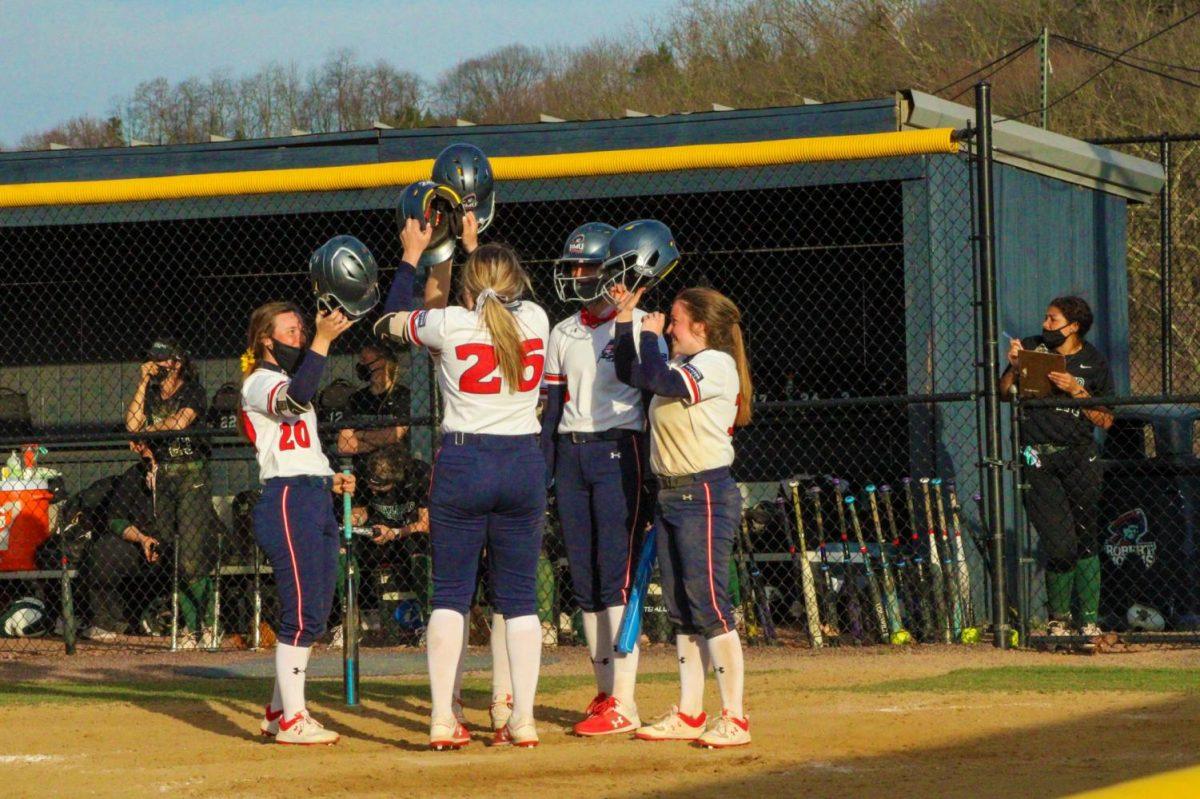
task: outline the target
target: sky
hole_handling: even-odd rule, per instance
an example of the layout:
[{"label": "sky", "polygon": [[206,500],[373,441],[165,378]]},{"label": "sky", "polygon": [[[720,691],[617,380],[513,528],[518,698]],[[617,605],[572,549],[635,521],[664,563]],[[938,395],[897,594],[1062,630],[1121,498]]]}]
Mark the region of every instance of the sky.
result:
[{"label": "sky", "polygon": [[507,44],[569,46],[633,30],[677,4],[667,0],[427,0],[421,2],[378,0],[247,1],[219,0],[0,0],[0,144],[14,146],[22,135],[45,129],[76,115],[106,115],[116,98],[128,95],[139,82],[161,76],[173,82],[227,68],[234,76],[249,73],[271,61],[296,63],[303,69],[316,65],[332,50],[350,46],[364,62],[381,58],[430,80],[457,62]]}]

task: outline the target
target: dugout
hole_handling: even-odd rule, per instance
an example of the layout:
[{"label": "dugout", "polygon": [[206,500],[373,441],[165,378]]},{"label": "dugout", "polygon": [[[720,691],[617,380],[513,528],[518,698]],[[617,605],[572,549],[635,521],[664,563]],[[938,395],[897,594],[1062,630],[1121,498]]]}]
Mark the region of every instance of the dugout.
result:
[{"label": "dugout", "polygon": [[[660,297],[682,284],[707,283],[733,296],[743,308],[760,403],[755,425],[739,433],[739,479],[770,482],[793,472],[836,473],[860,484],[931,472],[957,476],[964,494],[976,485],[978,414],[970,401],[917,409],[893,402],[834,408],[811,407],[806,401],[973,391],[977,374],[972,172],[968,154],[948,139],[904,154],[852,145],[882,134],[964,128],[974,110],[912,91],[865,101],[595,121],[360,132],[188,145],[0,154],[0,319],[0,386],[25,394],[40,438],[59,441],[76,486],[105,471],[121,445],[118,430],[144,345],[153,336],[170,331],[197,357],[208,393],[236,378],[248,311],[267,298],[305,299],[307,256],[325,238],[344,231],[362,237],[385,267],[399,257],[393,216],[395,164],[430,159],[451,141],[470,140],[493,157],[546,157],[576,173],[563,177],[550,170],[499,183],[499,213],[485,237],[510,241],[522,252],[554,319],[566,314],[554,301],[548,271],[566,233],[582,221],[658,217],[672,227],[686,259]],[[1110,355],[1120,389],[1128,387],[1128,319],[1125,256],[1125,205],[1149,198],[1162,184],[1159,165],[1017,123],[996,125],[996,233],[1002,328],[1016,334],[1033,330],[1049,297],[1068,290],[1088,296],[1097,311],[1094,339]],[[214,489],[231,494],[254,481],[250,450],[230,439],[215,449]],[[800,162],[782,157],[721,161],[723,151],[798,139],[819,142]],[[410,366],[416,416],[433,413],[427,362],[415,357]],[[304,177],[333,166],[369,177],[350,188]],[[656,159],[662,148],[698,147],[697,160]],[[612,167],[625,151],[641,152],[639,172]],[[109,444],[70,445],[70,437],[108,431]],[[337,358],[330,377],[353,378],[351,356]]]}]

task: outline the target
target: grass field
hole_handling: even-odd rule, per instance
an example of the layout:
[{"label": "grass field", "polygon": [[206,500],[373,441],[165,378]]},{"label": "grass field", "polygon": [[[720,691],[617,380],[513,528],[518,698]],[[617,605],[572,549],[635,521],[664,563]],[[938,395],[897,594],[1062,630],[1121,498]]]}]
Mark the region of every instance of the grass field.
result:
[{"label": "grass field", "polygon": [[[582,654],[561,649],[541,681],[538,710],[543,745],[534,751],[491,749],[477,741],[461,753],[426,752],[427,687],[420,677],[365,678],[360,710],[345,709],[337,680],[310,681],[311,707],[345,736],[337,747],[314,750],[274,746],[256,736],[259,707],[270,686],[268,680],[181,678],[170,659],[37,660],[0,663],[0,794],[7,796],[278,796],[283,793],[311,796],[511,796],[519,794],[601,797],[800,796],[916,798],[1062,796],[1200,764],[1200,656],[1189,652],[1145,653],[1098,659],[960,648],[810,652],[756,649],[749,652],[748,704],[755,741],[750,748],[720,752],[622,739],[584,740],[565,734],[592,693],[590,671]],[[647,717],[667,709],[677,693],[671,653],[658,647],[644,657],[638,701]],[[473,727],[485,727],[489,685],[483,673],[466,681],[465,700]],[[716,710],[715,685],[710,687],[709,710]]]}]

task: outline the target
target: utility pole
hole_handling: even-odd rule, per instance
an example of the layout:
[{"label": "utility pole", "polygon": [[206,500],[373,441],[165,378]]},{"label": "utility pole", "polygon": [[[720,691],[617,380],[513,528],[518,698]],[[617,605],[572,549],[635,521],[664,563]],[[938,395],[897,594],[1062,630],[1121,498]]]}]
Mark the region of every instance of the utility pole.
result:
[{"label": "utility pole", "polygon": [[1040,119],[1041,129],[1048,129],[1048,102],[1050,69],[1049,58],[1049,36],[1048,27],[1043,27],[1039,40],[1038,51],[1040,69],[1039,73],[1040,105],[1041,110]]}]

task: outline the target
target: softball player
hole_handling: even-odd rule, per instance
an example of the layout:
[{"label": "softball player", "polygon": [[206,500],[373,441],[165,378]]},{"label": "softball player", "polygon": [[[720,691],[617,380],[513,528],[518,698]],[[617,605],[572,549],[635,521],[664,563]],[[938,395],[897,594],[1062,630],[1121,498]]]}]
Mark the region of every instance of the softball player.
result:
[{"label": "softball player", "polygon": [[279,744],[335,744],[340,737],[307,714],[304,695],[305,674],[312,643],[324,632],[334,595],[340,529],[334,517],[329,493],[354,492],[353,477],[334,473],[318,442],[317,418],[312,405],[331,342],[353,324],[340,310],[320,312],[311,344],[304,350],[305,333],[298,309],[289,303],[271,302],[252,312],[249,328],[249,349],[243,357],[241,428],[256,450],[263,492],[253,511],[254,535],[270,561],[279,593],[280,620],[275,658],[276,674],[274,693],[261,725],[262,734],[273,735]]},{"label": "softball player", "polygon": [[[561,301],[583,303],[581,310],[558,324],[550,334],[545,375],[546,403],[542,417],[542,444],[555,490],[570,570],[573,596],[582,613],[584,631],[598,691],[574,730],[579,735],[592,736],[630,732],[641,726],[634,698],[638,653],[616,654],[615,642],[631,582],[631,553],[636,550],[635,539],[647,518],[648,504],[644,499],[645,415],[640,391],[618,380],[613,360],[617,308],[608,300],[600,270],[616,228],[595,221],[573,230],[555,267],[554,284]],[[639,329],[644,311],[634,311],[633,326]]]},{"label": "softball player", "polygon": [[400,234],[405,257],[392,282],[383,317],[375,324],[376,333],[438,352],[438,379],[444,402],[441,446],[436,457],[430,497],[430,530],[433,564],[433,611],[426,631],[432,707],[430,743],[434,749],[460,748],[469,742],[469,733],[455,714],[453,698],[480,555],[487,545],[490,566],[492,603],[503,615],[514,706],[502,740],[523,747],[539,743],[532,712],[541,656],[541,628],[536,613],[536,573],[545,507],[545,462],[538,443],[540,427],[536,414],[550,324],[542,307],[520,298],[529,290],[528,278],[511,248],[497,244],[482,245],[469,256],[463,269],[462,306],[411,311],[414,269],[431,237],[432,227],[410,218]]},{"label": "softball player", "polygon": [[[712,289],[687,288],[674,300],[667,328],[674,356],[668,362],[658,351],[657,338],[665,326],[662,314],[645,315],[636,348],[633,333],[633,308],[642,292],[635,292],[626,303],[619,288],[614,294],[623,306],[618,316],[617,368],[634,387],[654,392],[649,409],[652,469],[659,483],[657,514],[659,560],[666,604],[676,629],[682,693],[678,706],[635,734],[642,740],[691,740],[715,749],[750,743],[749,722],[743,710],[743,658],[727,586],[729,561],[743,501],[729,470],[734,458],[732,431],[750,421],[752,391],[738,308],[727,298]],[[723,707],[721,717],[706,729],[703,696],[704,678],[709,662],[715,667]]]}]

